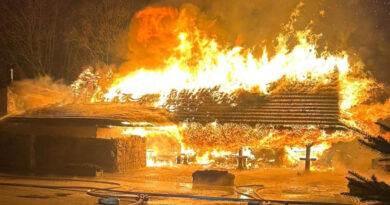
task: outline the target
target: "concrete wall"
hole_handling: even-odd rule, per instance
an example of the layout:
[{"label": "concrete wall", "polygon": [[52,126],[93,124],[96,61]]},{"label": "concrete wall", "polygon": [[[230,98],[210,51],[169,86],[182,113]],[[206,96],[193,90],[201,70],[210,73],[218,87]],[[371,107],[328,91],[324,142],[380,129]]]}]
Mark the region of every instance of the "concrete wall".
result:
[{"label": "concrete wall", "polygon": [[31,159],[32,137],[22,136],[14,136],[12,137],[8,136],[4,136],[0,134],[0,170],[7,171],[27,171],[31,170],[32,163]]},{"label": "concrete wall", "polygon": [[99,166],[106,172],[123,172],[130,169],[144,167],[146,166],[146,144],[145,139],[137,136],[110,139],[92,138],[69,137],[57,136],[28,136],[12,135],[0,133],[0,169],[8,171],[26,171],[49,172],[55,173],[70,164],[90,164]]}]

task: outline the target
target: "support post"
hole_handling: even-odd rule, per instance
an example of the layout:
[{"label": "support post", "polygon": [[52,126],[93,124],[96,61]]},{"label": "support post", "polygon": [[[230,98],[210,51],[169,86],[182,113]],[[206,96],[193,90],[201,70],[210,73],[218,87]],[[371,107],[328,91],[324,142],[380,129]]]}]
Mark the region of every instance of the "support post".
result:
[{"label": "support post", "polygon": [[35,143],[36,139],[35,135],[31,135],[30,138],[30,148],[29,152],[30,160],[30,170],[34,170],[36,166],[36,156]]},{"label": "support post", "polygon": [[310,153],[311,155],[311,148],[313,145],[314,144],[309,144],[307,145],[306,146],[306,151],[305,166],[305,172],[310,172],[310,168],[311,158]]},{"label": "support post", "polygon": [[186,153],[183,157],[183,163],[184,165],[188,165],[188,156]]},{"label": "support post", "polygon": [[177,164],[181,164],[181,160],[182,162],[181,158],[181,154],[178,154],[176,158],[176,162]]},{"label": "support post", "polygon": [[1,87],[0,85],[0,117],[6,115],[8,112],[8,88],[6,87]]},{"label": "support post", "polygon": [[242,170],[247,168],[247,166],[246,162],[247,156],[244,156],[243,154],[243,150],[242,146],[239,150],[238,157],[237,155],[238,166],[238,170]]},{"label": "support post", "polygon": [[243,152],[242,148],[239,149],[238,164],[238,169],[241,170],[243,169]]},{"label": "support post", "polygon": [[[8,87],[11,82],[12,84],[13,78],[13,69],[9,69],[6,73],[1,73],[2,76],[0,78],[0,117],[8,114]],[[5,76],[5,78],[2,77]],[[5,74],[7,75],[4,75]]]}]

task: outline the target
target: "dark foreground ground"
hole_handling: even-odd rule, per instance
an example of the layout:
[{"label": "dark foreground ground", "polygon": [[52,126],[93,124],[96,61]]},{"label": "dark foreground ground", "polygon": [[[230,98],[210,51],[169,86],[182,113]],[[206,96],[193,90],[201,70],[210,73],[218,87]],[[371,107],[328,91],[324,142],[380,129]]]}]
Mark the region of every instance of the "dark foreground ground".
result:
[{"label": "dark foreground ground", "polygon": [[[258,170],[236,171],[230,171],[236,176],[235,185],[262,184],[265,188],[259,192],[263,198],[267,199],[284,200],[314,201],[358,204],[357,200],[342,195],[339,193],[347,191],[346,171],[311,172],[310,174],[305,174],[296,170],[280,169],[256,169]],[[106,174],[102,177],[92,178],[85,177],[71,178],[74,179],[82,179],[117,182],[122,185],[121,190],[169,193],[175,193],[211,196],[241,197],[233,193],[233,188],[207,186],[201,187],[193,187],[191,173],[200,167],[182,167],[178,168],[146,168],[134,170],[126,173],[116,174]],[[32,188],[4,186],[0,186],[0,204],[56,205],[75,204],[98,204],[98,198],[89,196],[84,191],[68,190],[56,190]],[[1,174],[0,183],[16,183],[50,185],[83,186],[108,187],[109,185],[86,182],[75,182],[59,180],[38,180],[34,178],[27,179],[23,179],[4,174]],[[212,202],[190,199],[161,198],[151,197],[147,204],[232,204],[232,202]],[[120,204],[131,204],[130,201],[126,201],[122,200]],[[243,190],[248,193],[251,193],[251,188]],[[246,204],[244,203],[234,203],[237,204]],[[51,178],[60,178],[51,176]]]}]

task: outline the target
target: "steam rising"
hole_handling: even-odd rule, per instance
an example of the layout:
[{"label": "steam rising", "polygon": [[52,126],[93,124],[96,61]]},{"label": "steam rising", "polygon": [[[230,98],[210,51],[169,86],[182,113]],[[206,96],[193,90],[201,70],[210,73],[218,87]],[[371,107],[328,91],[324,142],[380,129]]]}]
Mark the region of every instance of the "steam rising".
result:
[{"label": "steam rising", "polygon": [[9,89],[9,112],[14,113],[23,112],[27,110],[31,110],[43,108],[50,105],[66,104],[73,101],[73,95],[70,87],[64,84],[60,81],[55,81],[48,76],[44,76],[34,79],[28,79],[14,82]]}]

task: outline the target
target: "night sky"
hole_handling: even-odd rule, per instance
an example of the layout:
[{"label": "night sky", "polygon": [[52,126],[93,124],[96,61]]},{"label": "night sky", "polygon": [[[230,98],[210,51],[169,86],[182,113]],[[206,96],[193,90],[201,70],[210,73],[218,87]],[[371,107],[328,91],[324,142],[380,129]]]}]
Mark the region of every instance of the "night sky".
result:
[{"label": "night sky", "polygon": [[[390,40],[390,0],[371,0],[373,1],[368,1],[366,9],[367,15],[372,16],[374,20],[375,18],[374,25],[375,30],[372,32],[379,32],[384,33],[384,41],[389,42]],[[380,50],[381,54],[380,55],[382,59],[378,59],[374,56],[370,56],[376,60],[381,61],[382,65],[381,69],[374,69],[373,73],[376,78],[381,81],[390,84],[390,58],[389,45],[388,43],[386,49]],[[364,41],[364,39],[361,40]]]}]

